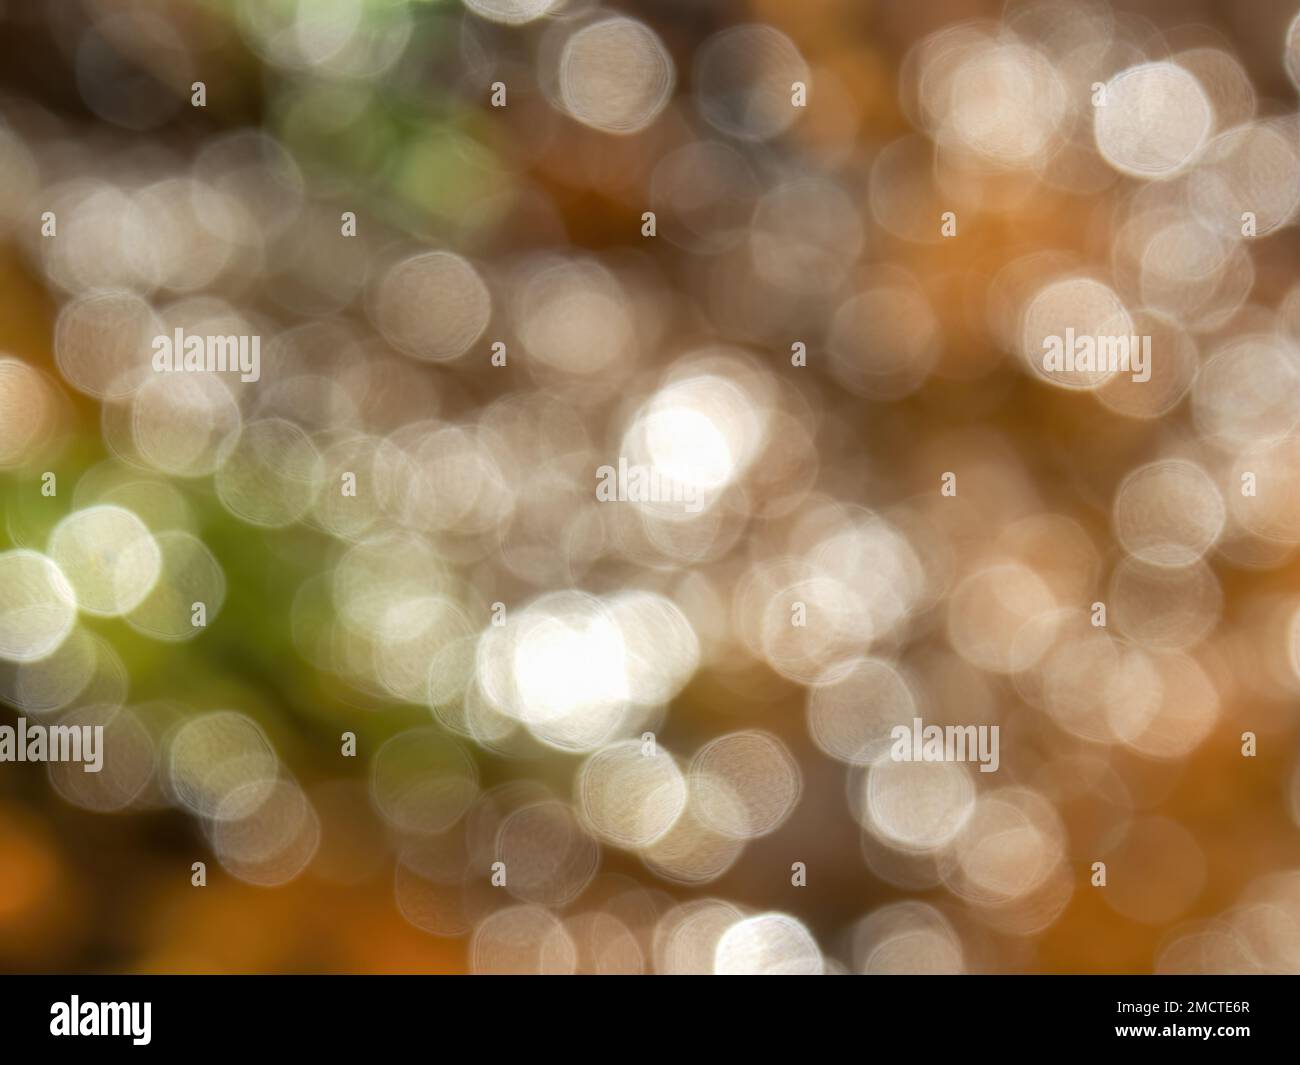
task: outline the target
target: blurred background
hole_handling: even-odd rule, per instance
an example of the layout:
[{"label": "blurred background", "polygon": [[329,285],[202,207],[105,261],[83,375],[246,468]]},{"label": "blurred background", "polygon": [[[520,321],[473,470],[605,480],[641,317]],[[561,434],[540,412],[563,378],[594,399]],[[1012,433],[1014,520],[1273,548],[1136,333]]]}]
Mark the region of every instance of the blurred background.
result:
[{"label": "blurred background", "polygon": [[[1300,206],[1300,36],[1293,2],[1214,3],[595,0],[7,0],[0,26],[0,720],[103,725],[105,768],[0,763],[0,968],[22,972],[1300,972],[1300,571],[1300,307],[1294,226]],[[891,761],[889,729],[913,721],[1000,727],[999,769]],[[1069,330],[1151,337],[1152,376],[1042,370],[1042,338]],[[261,337],[260,378],[153,371],[151,338],[185,334]],[[597,501],[597,471],[623,459],[704,501]]]}]

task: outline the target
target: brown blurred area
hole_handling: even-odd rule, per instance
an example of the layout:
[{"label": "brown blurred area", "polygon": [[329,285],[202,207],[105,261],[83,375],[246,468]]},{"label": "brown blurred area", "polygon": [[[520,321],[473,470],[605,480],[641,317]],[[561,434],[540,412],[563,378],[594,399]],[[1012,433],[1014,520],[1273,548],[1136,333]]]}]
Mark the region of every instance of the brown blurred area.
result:
[{"label": "brown blurred area", "polygon": [[[653,877],[635,852],[604,846],[598,874],[565,913],[617,913],[649,962],[658,920],[689,899],[728,899],[747,912],[793,913],[831,957],[848,959],[853,924],[878,909],[915,898],[935,908],[960,934],[966,972],[1147,973],[1176,938],[1229,912],[1270,876],[1300,871],[1300,835],[1294,812],[1300,684],[1268,674],[1280,652],[1273,603],[1300,602],[1300,566],[1290,554],[1265,567],[1212,559],[1222,618],[1188,653],[1219,697],[1212,725],[1191,751],[1162,759],[1122,745],[1076,742],[1018,692],[1011,670],[982,671],[949,646],[950,592],[1019,529],[1030,544],[1015,547],[1053,590],[1079,582],[1087,608],[1126,553],[1111,531],[1113,497],[1129,471],[1169,454],[1203,456],[1186,402],[1159,420],[1128,419],[1081,393],[1045,387],[1018,368],[988,324],[992,282],[1007,264],[1043,250],[1106,265],[1128,201],[1114,184],[1088,195],[1040,183],[1021,195],[1017,176],[989,179],[989,209],[961,211],[960,241],[905,240],[872,217],[871,170],[886,146],[915,132],[899,94],[910,49],[933,32],[967,19],[1000,20],[1019,3],[881,0],[663,1],[608,6],[650,25],[675,61],[680,95],[692,92],[693,57],[710,36],[732,25],[763,22],[789,36],[830,99],[772,143],[744,146],[763,182],[819,175],[843,191],[866,236],[837,279],[845,293],[877,292],[884,267],[905,271],[944,340],[931,369],[895,398],[857,395],[815,357],[805,377],[788,378],[791,338],[824,351],[840,299],[816,290],[782,303],[748,273],[740,251],[704,256],[663,239],[646,251],[635,220],[653,196],[654,161],[708,133],[684,102],[637,136],[603,138],[573,120],[529,144],[530,110],[549,107],[542,91],[519,91],[508,133],[492,129],[485,88],[432,68],[441,36],[414,34],[401,63],[367,80],[375,143],[296,157],[329,218],[352,203],[383,232],[376,246],[457,245],[506,276],[516,253],[555,250],[627,259],[646,283],[639,309],[664,308],[665,323],[625,388],[639,398],[660,385],[678,352],[715,342],[745,347],[772,406],[809,437],[789,437],[793,466],[810,440],[806,511],[765,514],[762,484],[752,490],[734,550],[703,565],[721,601],[707,657],[674,697],[656,736],[668,750],[690,752],[727,731],[758,727],[778,738],[802,770],[800,799],[776,833],[752,839],[725,873],[697,885]],[[162,805],[107,814],[76,808],[55,793],[42,766],[0,764],[0,969],[11,972],[469,973],[472,935],[430,935],[405,916],[395,897],[396,850],[369,791],[369,756],[397,725],[424,726],[429,714],[306,663],[285,631],[269,650],[253,635],[212,633],[215,647],[171,662],[124,639],[133,699],[181,698],[208,711],[255,690],[255,711],[322,816],[321,846],[302,875],[268,888],[225,875],[193,817]],[[956,560],[938,595],[909,613],[907,634],[885,643],[933,698],[1001,722],[1010,783],[1048,798],[1063,830],[1068,900],[1041,923],[977,919],[938,878],[914,890],[864,863],[861,821],[846,799],[848,772],[819,749],[804,718],[810,684],[762,659],[738,635],[746,579],[818,539],[799,518],[832,501],[933,524]],[[77,159],[160,147],[186,160],[227,132],[258,126],[295,145],[292,81],[302,72],[278,69],[248,43],[232,3],[63,0],[48,5],[10,0],[0,8],[0,115],[52,160]],[[1249,74],[1264,112],[1296,109],[1282,49],[1295,4],[1116,0],[1109,9],[1171,42],[1219,40]],[[140,130],[110,121],[88,104],[73,42],[116,15],[161,21],[186,42],[194,67],[178,81],[151,61],[145,38],[103,39],[121,60],[107,78],[140,78],[183,104]],[[299,558],[336,560],[296,531],[243,542],[207,497],[201,525],[225,548],[231,600],[221,624],[288,628]],[[0,248],[0,350],[58,377],[52,337],[61,297],[15,228],[40,224],[25,214]],[[450,204],[413,194],[389,165],[422,120],[493,149],[484,164],[448,163]],[[422,365],[448,419],[468,422],[498,395],[546,391],[513,362],[502,385],[471,370]],[[682,595],[688,566],[641,564],[651,552],[629,536],[635,550],[609,551],[571,584],[604,592],[646,587]],[[480,788],[539,782],[566,801],[573,793],[577,758],[474,750]],[[1255,278],[1243,315],[1282,306],[1298,277],[1300,243],[1293,228],[1251,246]],[[104,457],[98,402],[69,388],[67,451],[80,471]],[[1018,522],[1062,515],[1096,547],[1087,574]],[[475,22],[476,43],[506,55],[495,70],[526,68],[531,56],[504,28]],[[485,601],[547,589],[482,566],[470,572]],[[631,404],[615,396],[604,405],[572,401],[603,443]],[[1088,884],[1089,864],[1110,845],[1110,876],[1126,899],[1121,912]],[[239,288],[239,302],[273,318],[266,287],[291,287],[285,271]],[[1300,891],[1268,895],[1283,940],[1300,928]],[[957,517],[933,509],[945,470],[962,484]],[[418,18],[473,19],[458,3],[412,4]],[[337,735],[356,727],[368,757],[340,763]],[[373,311],[359,293],[337,312],[357,331]],[[184,104],[190,78],[207,81],[210,103],[202,110]],[[523,192],[503,209],[482,190],[497,183]],[[1201,360],[1244,319],[1202,336]],[[808,888],[790,884],[792,860],[810,869]],[[193,861],[207,863],[207,887],[190,886]],[[761,453],[776,466],[784,441],[764,440]],[[1258,755],[1242,758],[1241,734],[1257,733]],[[797,235],[778,238],[822,268]],[[34,482],[14,476],[6,504]],[[95,630],[116,640],[126,630],[114,621]],[[284,327],[328,315],[281,316]]]}]

